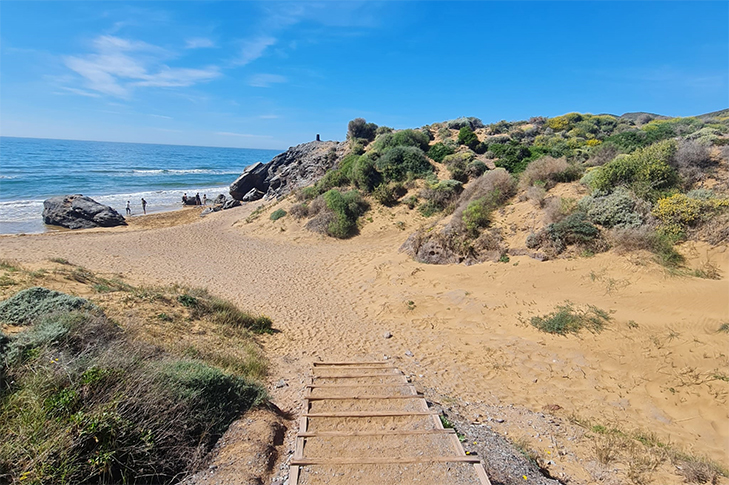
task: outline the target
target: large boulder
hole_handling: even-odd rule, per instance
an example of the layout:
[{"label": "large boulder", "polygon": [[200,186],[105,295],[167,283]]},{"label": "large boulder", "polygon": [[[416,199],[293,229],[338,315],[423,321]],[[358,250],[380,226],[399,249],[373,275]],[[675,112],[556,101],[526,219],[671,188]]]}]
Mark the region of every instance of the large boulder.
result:
[{"label": "large boulder", "polygon": [[56,225],[72,229],[78,229],[100,227],[110,227],[126,225],[124,217],[111,207],[101,204],[88,197],[78,194],[53,197],[44,201],[43,219],[45,224]]},{"label": "large boulder", "polygon": [[286,194],[297,188],[305,186],[317,181],[341,159],[348,150],[348,143],[329,141],[314,141],[291,147],[285,152],[278,155],[266,164],[257,163],[246,168],[242,175],[230,186],[230,194],[234,199],[244,201],[253,200],[260,195],[268,199],[276,198]]},{"label": "large boulder", "polygon": [[268,173],[268,166],[258,162],[245,169],[241,176],[232,183],[229,190],[232,197],[237,200],[242,200],[251,190],[256,189],[264,193],[269,189],[266,180]]}]

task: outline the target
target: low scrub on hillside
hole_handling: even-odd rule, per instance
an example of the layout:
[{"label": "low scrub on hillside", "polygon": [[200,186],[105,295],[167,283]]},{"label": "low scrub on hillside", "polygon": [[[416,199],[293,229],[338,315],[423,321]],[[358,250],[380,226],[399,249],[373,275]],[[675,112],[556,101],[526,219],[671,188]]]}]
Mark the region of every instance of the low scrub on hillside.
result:
[{"label": "low scrub on hillside", "polygon": [[[33,287],[22,291],[1,303],[1,324],[23,325],[23,330],[0,339],[0,457],[0,476],[17,483],[107,483],[140,482],[169,483],[200,467],[207,453],[230,424],[248,409],[266,399],[265,391],[260,385],[240,374],[228,372],[194,357],[178,357],[154,346],[132,339],[97,306],[88,301],[43,288]],[[217,319],[221,325],[237,325],[239,321],[232,306],[205,293],[191,291],[178,296],[181,305]],[[162,293],[157,295],[128,287],[129,298],[147,302],[157,301],[170,303]],[[27,316],[19,320],[16,316],[22,313]],[[165,313],[166,320],[174,319]]]},{"label": "low scrub on hillside", "polygon": [[[700,237],[716,242],[729,232],[728,190],[718,169],[729,160],[729,118],[720,114],[698,118],[665,118],[647,114],[619,116],[570,113],[561,116],[485,124],[476,118],[460,118],[414,129],[384,130],[362,119],[352,120],[348,134],[353,150],[316,184],[299,192],[303,201],[294,211],[294,218],[315,217],[307,204],[328,191],[352,186],[384,206],[394,206],[401,202],[418,209],[424,217],[453,215],[438,240],[446,245],[447,259],[473,260],[473,241],[486,232],[492,233],[492,213],[520,191],[518,201],[529,200],[543,215],[548,227],[538,230],[526,241],[527,248],[544,250],[553,257],[565,253],[572,246],[586,254],[607,249],[610,242],[640,239],[628,236],[629,231],[657,234],[646,239],[660,260],[677,262],[665,244],[688,237]],[[549,191],[558,184],[579,181],[591,192],[576,205]],[[481,188],[485,180],[505,180],[496,197]],[[717,192],[709,200],[693,194],[694,189],[702,189],[712,176],[715,180],[707,183]],[[331,213],[311,222],[311,228],[328,228],[336,218]],[[424,243],[436,236],[413,238]],[[722,226],[708,230],[710,220]],[[342,227],[354,228],[350,222]],[[489,173],[499,173],[491,179]]]}]

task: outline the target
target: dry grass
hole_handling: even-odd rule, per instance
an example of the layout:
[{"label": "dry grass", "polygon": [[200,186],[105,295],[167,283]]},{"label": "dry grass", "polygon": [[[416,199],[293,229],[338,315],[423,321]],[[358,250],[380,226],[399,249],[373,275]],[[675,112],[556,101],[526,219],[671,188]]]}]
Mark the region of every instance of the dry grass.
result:
[{"label": "dry grass", "polygon": [[520,177],[519,184],[520,188],[525,189],[540,182],[547,190],[555,185],[556,181],[560,178],[560,174],[565,172],[572,166],[563,158],[554,159],[553,157],[545,156],[529,164]]}]

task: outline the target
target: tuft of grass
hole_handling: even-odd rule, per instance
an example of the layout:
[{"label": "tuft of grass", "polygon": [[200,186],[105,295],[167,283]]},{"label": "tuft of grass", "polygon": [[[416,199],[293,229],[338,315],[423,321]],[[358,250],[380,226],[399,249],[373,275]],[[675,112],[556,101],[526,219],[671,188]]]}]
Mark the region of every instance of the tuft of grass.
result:
[{"label": "tuft of grass", "polygon": [[277,210],[272,213],[271,212],[270,219],[271,221],[275,221],[287,215],[287,212],[283,209],[277,209]]},{"label": "tuft of grass", "polygon": [[611,319],[608,313],[594,306],[589,305],[585,308],[575,308],[571,302],[565,302],[565,305],[557,306],[556,311],[541,317],[537,316],[531,318],[531,324],[540,330],[544,332],[555,334],[564,335],[571,333],[577,334],[584,328],[594,333],[599,333]]},{"label": "tuft of grass", "polygon": [[245,220],[246,223],[251,223],[253,222],[261,216],[265,209],[265,205],[261,205],[255,209]]},{"label": "tuft of grass", "polygon": [[717,330],[717,332],[728,333],[729,333],[729,322],[721,324]]},{"label": "tuft of grass", "polygon": [[178,296],[178,301],[184,306],[188,307],[191,311],[191,317],[196,318],[208,317],[214,322],[218,324],[235,328],[244,328],[256,333],[273,333],[271,318],[261,315],[257,316],[241,310],[236,306],[230,302],[210,295],[207,290],[199,289],[195,289]]},{"label": "tuft of grass", "polygon": [[54,257],[49,259],[50,262],[58,263],[59,264],[72,266],[72,265],[67,259],[58,257]]}]

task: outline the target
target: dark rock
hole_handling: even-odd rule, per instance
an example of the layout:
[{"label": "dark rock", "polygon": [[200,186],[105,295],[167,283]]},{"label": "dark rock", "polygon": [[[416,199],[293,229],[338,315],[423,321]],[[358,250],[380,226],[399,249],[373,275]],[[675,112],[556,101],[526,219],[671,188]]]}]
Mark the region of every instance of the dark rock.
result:
[{"label": "dark rock", "polygon": [[226,202],[227,198],[224,194],[219,194],[213,201],[213,205],[223,204]]},{"label": "dark rock", "polygon": [[246,168],[242,175],[230,185],[230,195],[237,200],[243,200],[253,188],[263,193],[266,199],[274,199],[286,194],[297,188],[309,185],[319,179],[329,170],[335,166],[338,160],[342,158],[349,148],[349,144],[345,142],[321,141],[314,141],[289,148],[286,152],[278,155],[266,164],[257,163]]},{"label": "dark rock", "polygon": [[196,198],[193,196],[187,196],[189,197],[183,199],[183,205],[193,205],[191,206],[199,205]]},{"label": "dark rock", "polygon": [[97,202],[90,198],[79,194],[49,198],[44,201],[43,219],[45,224],[56,225],[72,229],[76,229],[100,227],[110,227],[126,225],[125,218],[112,208]]},{"label": "dark rock", "polygon": [[264,197],[265,193],[255,188],[252,188],[251,190],[242,197],[241,201],[245,202],[249,202],[258,200]]},{"label": "dark rock", "polygon": [[227,200],[222,206],[222,209],[225,210],[236,207],[241,206],[241,201],[234,199],[229,199],[231,200]]},{"label": "dark rock", "polygon": [[245,169],[241,176],[232,183],[229,190],[231,195],[234,199],[241,200],[253,189],[257,188],[264,193],[268,188],[266,181],[268,174],[268,166],[258,162]]}]

